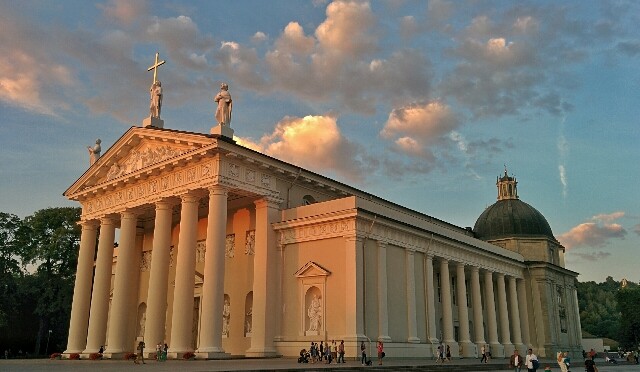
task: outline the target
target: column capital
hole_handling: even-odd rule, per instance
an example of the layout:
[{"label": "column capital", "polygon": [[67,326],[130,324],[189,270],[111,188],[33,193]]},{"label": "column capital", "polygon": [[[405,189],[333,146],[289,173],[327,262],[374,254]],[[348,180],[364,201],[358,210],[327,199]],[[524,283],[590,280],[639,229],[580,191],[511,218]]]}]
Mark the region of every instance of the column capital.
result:
[{"label": "column capital", "polygon": [[98,220],[92,219],[90,220],[84,220],[78,221],[78,225],[80,225],[82,229],[97,229],[99,225],[100,225]]},{"label": "column capital", "polygon": [[475,266],[470,266],[471,273],[472,272],[477,273],[475,272],[479,273],[480,269],[479,267]]},{"label": "column capital", "polygon": [[441,265],[447,265],[449,264],[449,260],[448,259],[439,257],[438,260],[440,261]]},{"label": "column capital", "polygon": [[139,215],[140,213],[136,211],[130,210],[126,210],[121,212],[120,213],[121,220],[128,219],[136,219]]},{"label": "column capital", "polygon": [[115,223],[115,218],[110,216],[104,216],[100,218],[100,226],[110,225],[114,225]]},{"label": "column capital", "polygon": [[175,200],[173,200],[166,198],[162,198],[164,199],[157,200],[155,203],[155,209],[156,211],[161,210],[167,210],[172,208],[176,204]]},{"label": "column capital", "polygon": [[229,191],[228,188],[221,185],[213,185],[208,188],[209,192],[209,195],[224,195],[225,197],[228,196]]},{"label": "column capital", "polygon": [[497,272],[496,274],[498,279],[500,279],[504,280],[505,276],[505,274],[500,272]]},{"label": "column capital", "polygon": [[466,265],[464,263],[460,262],[456,262],[456,268],[458,268],[462,267],[464,270],[464,268]]},{"label": "column capital", "polygon": [[385,240],[377,240],[377,244],[378,248],[386,249],[389,243]]},{"label": "column capital", "polygon": [[200,198],[200,196],[198,196],[192,193],[188,192],[187,193],[180,195],[181,201],[183,203],[195,203],[199,202]]},{"label": "column capital", "polygon": [[362,237],[358,236],[354,234],[349,234],[351,235],[344,235],[345,240],[350,241],[362,242],[365,239]]},{"label": "column capital", "polygon": [[263,196],[263,197],[259,199],[254,201],[256,208],[279,208],[280,204],[282,203],[282,199],[271,196]]}]

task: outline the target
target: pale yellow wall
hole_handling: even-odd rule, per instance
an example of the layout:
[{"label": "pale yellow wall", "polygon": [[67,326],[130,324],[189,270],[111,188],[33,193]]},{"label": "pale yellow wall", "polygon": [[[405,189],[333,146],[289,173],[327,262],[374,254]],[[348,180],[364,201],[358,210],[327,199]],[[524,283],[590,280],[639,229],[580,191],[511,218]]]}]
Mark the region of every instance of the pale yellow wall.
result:
[{"label": "pale yellow wall", "polygon": [[389,321],[389,335],[392,340],[402,342],[406,341],[408,337],[407,312],[406,291],[406,266],[405,249],[390,244],[387,248],[388,307]]},{"label": "pale yellow wall", "polygon": [[363,251],[364,269],[363,267],[364,282],[363,286],[365,293],[364,299],[365,303],[364,309],[365,319],[364,323],[365,335],[369,337],[373,340],[377,339],[379,335],[379,330],[378,321],[379,317],[378,304],[379,299],[378,294],[378,245],[376,241],[369,239],[363,239],[364,248]]}]

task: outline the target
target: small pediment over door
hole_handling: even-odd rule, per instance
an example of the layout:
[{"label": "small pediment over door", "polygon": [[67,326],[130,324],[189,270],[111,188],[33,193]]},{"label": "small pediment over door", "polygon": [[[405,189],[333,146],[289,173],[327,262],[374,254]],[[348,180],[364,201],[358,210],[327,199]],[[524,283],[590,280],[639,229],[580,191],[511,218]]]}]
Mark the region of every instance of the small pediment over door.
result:
[{"label": "small pediment over door", "polygon": [[315,262],[309,261],[297,271],[294,275],[298,278],[326,277],[332,273]]}]

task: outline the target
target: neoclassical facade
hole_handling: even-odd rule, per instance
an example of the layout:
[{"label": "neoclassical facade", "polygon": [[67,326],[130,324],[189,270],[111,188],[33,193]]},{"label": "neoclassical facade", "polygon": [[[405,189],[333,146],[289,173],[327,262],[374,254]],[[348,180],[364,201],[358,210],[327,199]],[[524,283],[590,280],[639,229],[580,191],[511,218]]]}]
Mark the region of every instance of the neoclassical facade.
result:
[{"label": "neoclassical facade", "polygon": [[[454,357],[477,357],[481,346],[488,345],[495,358],[532,346],[538,355],[549,357],[559,350],[580,353],[581,337],[575,281],[578,274],[564,268],[563,249],[550,231],[516,227],[527,216],[510,219],[519,222],[508,228],[510,207],[490,207],[478,220],[474,229],[462,228],[390,202],[350,186],[236,144],[224,135],[185,132],[148,126],[131,128],[63,194],[82,205],[82,233],[66,354],[78,353],[85,357],[105,346],[105,356],[115,358],[134,350],[138,340],[144,340],[151,354],[158,342],[169,343],[169,357],[180,358],[189,351],[201,358],[295,356],[312,341],[345,340],[347,357],[357,357],[360,341],[383,340],[388,357],[432,357],[440,342],[450,346]],[[505,176],[498,180],[500,206],[505,202],[529,205],[518,200],[515,178]],[[495,208],[495,215],[484,215]]]}]

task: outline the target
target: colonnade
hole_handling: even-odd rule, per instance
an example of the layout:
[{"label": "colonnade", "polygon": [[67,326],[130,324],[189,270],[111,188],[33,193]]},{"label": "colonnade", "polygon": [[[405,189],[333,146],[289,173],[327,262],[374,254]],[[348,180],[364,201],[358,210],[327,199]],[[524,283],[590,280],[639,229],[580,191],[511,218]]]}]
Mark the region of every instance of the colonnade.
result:
[{"label": "colonnade", "polygon": [[[141,250],[137,241],[139,216],[134,209],[120,212],[120,238],[111,305],[109,303],[117,216],[106,216],[97,221],[83,221],[67,349],[65,354],[78,353],[87,356],[106,344],[105,356],[112,358],[134,350],[134,341],[131,329],[138,305],[137,288]],[[202,312],[211,315],[201,318],[198,349],[193,351],[192,334],[196,256],[195,249],[198,231],[198,208],[202,193],[188,192],[182,195],[172,308],[169,356],[179,357],[186,352],[195,352],[199,358],[219,358],[228,356],[222,348],[222,315],[224,300],[225,243],[227,221],[227,204],[228,190],[221,186],[213,186],[208,189],[209,201],[203,286],[201,302]],[[254,316],[251,348],[247,351],[256,356],[267,356],[276,354],[273,342],[274,325],[267,321],[266,314],[273,314],[273,304],[266,299],[275,276],[276,240],[271,224],[277,220],[278,201],[265,197],[256,201],[256,253],[254,268]],[[148,350],[155,350],[155,344],[168,340],[165,334],[169,274],[173,203],[168,199],[155,202],[155,217],[148,291],[146,299],[147,307],[144,339]],[[98,228],[100,232],[95,270],[92,281],[95,246]]]},{"label": "colonnade", "polygon": [[[461,262],[451,262],[447,259],[428,253],[424,255],[424,286],[426,338],[423,342],[436,345],[441,342],[450,347],[452,356],[469,357],[476,357],[483,346],[488,345],[493,355],[500,357],[511,354],[516,349],[523,352],[530,343],[528,313],[526,304],[527,298],[524,279],[484,269]],[[392,340],[388,331],[387,277],[386,268],[388,244],[379,240],[377,244],[378,269],[377,273],[378,289],[378,339],[384,342],[398,342],[419,343],[416,316],[415,251],[406,249],[406,263],[407,340]],[[458,338],[455,337],[454,316],[454,295],[452,291],[452,271],[455,272],[455,301],[457,308]],[[434,280],[436,266],[440,275],[440,297],[436,298],[437,284]],[[442,321],[439,335],[436,316],[439,312]],[[471,316],[473,329],[473,339],[470,324]],[[467,282],[470,290],[470,297],[467,293]],[[485,341],[485,324],[488,337]],[[484,294],[480,287],[484,285]],[[473,311],[469,315],[469,307]],[[468,297],[471,303],[466,302]]]}]

